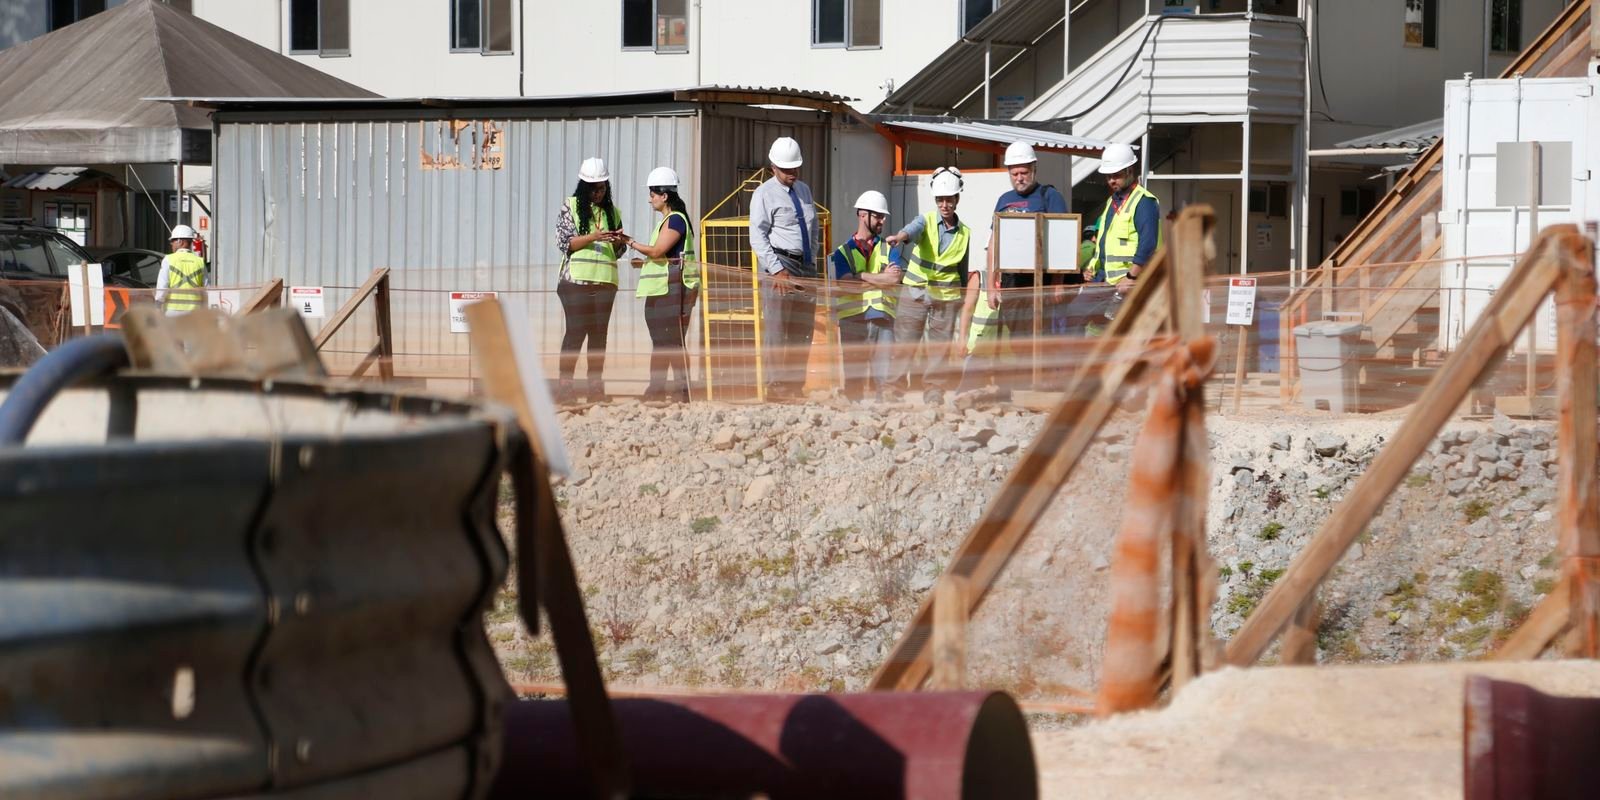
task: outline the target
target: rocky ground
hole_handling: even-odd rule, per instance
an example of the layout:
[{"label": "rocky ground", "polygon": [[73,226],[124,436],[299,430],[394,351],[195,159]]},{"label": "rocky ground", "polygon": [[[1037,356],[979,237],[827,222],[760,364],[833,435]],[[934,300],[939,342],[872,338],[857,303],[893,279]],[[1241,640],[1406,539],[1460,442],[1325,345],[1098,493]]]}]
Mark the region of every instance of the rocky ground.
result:
[{"label": "rocky ground", "polygon": [[[604,667],[617,685],[813,690],[862,688],[968,531],[1044,418],[1019,408],[810,405],[652,407],[623,401],[560,415],[578,472],[556,487]],[[1439,439],[1325,586],[1320,658],[1337,663],[1479,657],[1514,626],[1556,578],[1552,426],[1500,420],[1456,423]],[[969,664],[974,680],[1028,697],[1059,698],[1094,685],[1105,616],[1105,581],[1137,413],[1115,416],[974,619]],[[1219,637],[1231,634],[1393,433],[1400,419],[1257,414],[1209,417],[1214,469],[1208,533],[1221,580],[1212,622]],[[513,681],[540,682],[559,679],[549,639],[530,641],[515,622],[513,597],[505,593],[491,616],[491,632]]]}]

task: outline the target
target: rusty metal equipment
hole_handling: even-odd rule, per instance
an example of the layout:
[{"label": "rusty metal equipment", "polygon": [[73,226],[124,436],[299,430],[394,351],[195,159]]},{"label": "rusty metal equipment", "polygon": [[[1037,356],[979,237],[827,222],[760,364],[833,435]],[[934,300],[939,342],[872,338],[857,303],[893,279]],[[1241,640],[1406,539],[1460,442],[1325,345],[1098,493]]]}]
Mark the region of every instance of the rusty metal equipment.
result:
[{"label": "rusty metal equipment", "polygon": [[[1014,701],[1004,693],[973,692],[818,695],[734,695],[621,699],[612,701],[632,767],[631,784],[640,795],[653,797],[764,796],[775,798],[1029,798],[1037,795],[1036,772],[1024,718]],[[572,731],[570,705],[560,700],[531,700],[509,705],[506,716],[506,758],[490,797],[579,796],[588,791]]]},{"label": "rusty metal equipment", "polygon": [[1476,676],[1468,679],[1464,708],[1464,797],[1468,800],[1575,800],[1594,797],[1600,784],[1600,699],[1556,697],[1521,684]]}]

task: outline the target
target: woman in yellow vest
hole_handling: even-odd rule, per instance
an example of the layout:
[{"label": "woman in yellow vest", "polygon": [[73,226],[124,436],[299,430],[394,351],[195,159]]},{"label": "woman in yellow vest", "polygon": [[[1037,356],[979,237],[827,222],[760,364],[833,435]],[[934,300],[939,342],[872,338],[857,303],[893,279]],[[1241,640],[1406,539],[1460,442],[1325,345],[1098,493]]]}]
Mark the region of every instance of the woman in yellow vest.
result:
[{"label": "woman in yellow vest", "polygon": [[686,329],[699,283],[692,228],[685,203],[678,192],[679,178],[672,168],[658,166],[647,177],[649,202],[653,210],[663,215],[647,246],[634,241],[632,248],[649,260],[634,259],[632,265],[640,271],[636,294],[644,299],[646,324],[652,341],[649,383],[645,392],[645,400],[671,400],[687,402],[689,398],[689,367],[686,349]]},{"label": "woman in yellow vest", "polygon": [[603,159],[590,157],[581,164],[576,188],[558,212],[557,245],[563,256],[557,291],[564,312],[565,326],[559,363],[558,402],[571,402],[574,398],[573,382],[579,351],[587,345],[587,384],[585,395],[590,403],[605,400],[603,373],[608,329],[617,288],[617,260],[630,239],[622,230],[622,220],[613,202],[609,184],[610,176]]}]

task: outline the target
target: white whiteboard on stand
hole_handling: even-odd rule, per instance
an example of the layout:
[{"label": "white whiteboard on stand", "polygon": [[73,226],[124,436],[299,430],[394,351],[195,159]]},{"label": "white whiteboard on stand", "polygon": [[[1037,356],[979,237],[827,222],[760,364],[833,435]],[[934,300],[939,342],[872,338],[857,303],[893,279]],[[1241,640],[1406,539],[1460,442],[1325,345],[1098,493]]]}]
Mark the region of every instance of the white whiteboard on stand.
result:
[{"label": "white whiteboard on stand", "polygon": [[1036,215],[996,214],[996,243],[999,248],[995,261],[1001,271],[1024,271],[1031,272],[1035,270],[1038,256],[1038,223]]},{"label": "white whiteboard on stand", "polygon": [[1044,218],[1045,230],[1045,253],[1046,257],[1045,270],[1051,272],[1076,272],[1078,268],[1078,254],[1081,237],[1081,216],[1075,215],[1049,215]]}]

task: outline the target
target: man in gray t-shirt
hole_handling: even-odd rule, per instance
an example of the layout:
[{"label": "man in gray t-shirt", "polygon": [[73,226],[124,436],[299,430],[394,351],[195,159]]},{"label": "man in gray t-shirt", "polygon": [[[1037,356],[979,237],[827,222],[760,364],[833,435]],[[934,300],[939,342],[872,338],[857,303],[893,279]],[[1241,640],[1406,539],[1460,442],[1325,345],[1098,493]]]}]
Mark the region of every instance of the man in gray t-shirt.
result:
[{"label": "man in gray t-shirt", "polygon": [[799,168],[804,161],[797,141],[783,136],[774,142],[768,154],[773,176],[756,189],[751,200],[749,239],[759,265],[763,360],[768,397],[780,399],[799,396],[803,390],[815,316],[817,265],[816,259],[820,240],[815,204],[809,187],[799,179]]}]

